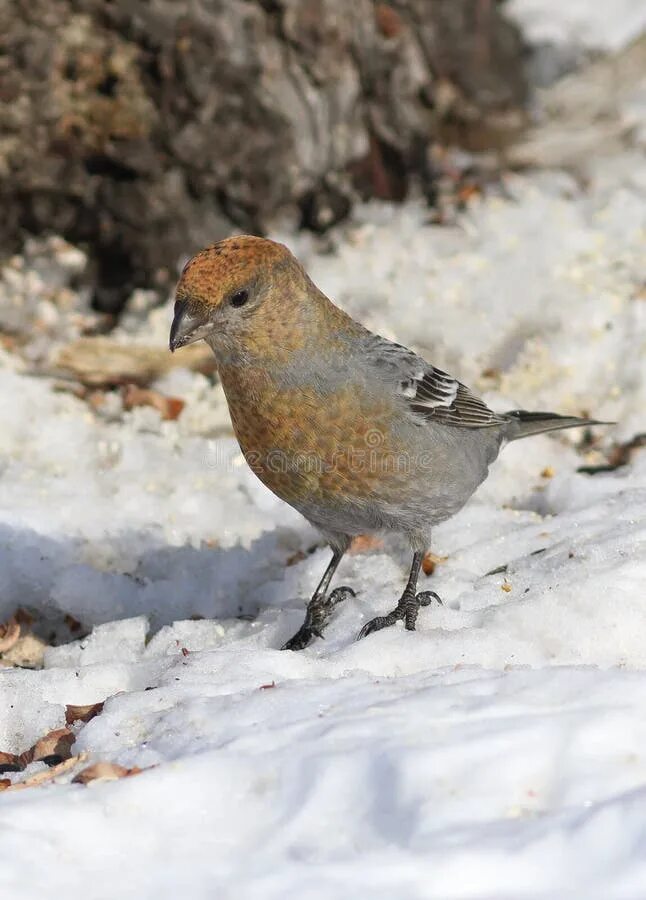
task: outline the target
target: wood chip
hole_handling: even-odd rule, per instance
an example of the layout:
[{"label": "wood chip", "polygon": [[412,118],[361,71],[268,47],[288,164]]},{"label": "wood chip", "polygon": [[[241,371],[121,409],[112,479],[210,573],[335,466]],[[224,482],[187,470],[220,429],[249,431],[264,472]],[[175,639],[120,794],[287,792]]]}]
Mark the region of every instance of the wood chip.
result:
[{"label": "wood chip", "polygon": [[106,387],[123,385],[129,383],[145,386],[174,368],[186,368],[208,374],[215,372],[215,360],[209,347],[201,342],[184,348],[182,354],[171,354],[167,348],[118,343],[113,338],[102,336],[82,338],[62,348],[54,362],[57,368],[64,371],[85,385],[92,387]]},{"label": "wood chip", "polygon": [[77,705],[67,704],[65,716],[67,726],[79,721],[86,723],[102,712],[105,700],[87,705]]},{"label": "wood chip", "polygon": [[20,637],[16,644],[9,650],[2,653],[2,662],[10,665],[28,669],[41,669],[43,665],[45,653],[48,645],[44,639],[30,631],[22,634],[22,630]]},{"label": "wood chip", "polygon": [[86,784],[97,780],[110,781],[116,780],[138,774],[142,771],[139,767],[126,768],[115,763],[105,762],[101,761],[93,764],[85,768],[74,777],[73,783]]},{"label": "wood chip", "polygon": [[33,633],[31,629],[35,619],[26,609],[18,608],[7,623],[0,625],[0,644],[1,664],[33,669],[42,668],[45,650],[47,645],[43,638]]}]

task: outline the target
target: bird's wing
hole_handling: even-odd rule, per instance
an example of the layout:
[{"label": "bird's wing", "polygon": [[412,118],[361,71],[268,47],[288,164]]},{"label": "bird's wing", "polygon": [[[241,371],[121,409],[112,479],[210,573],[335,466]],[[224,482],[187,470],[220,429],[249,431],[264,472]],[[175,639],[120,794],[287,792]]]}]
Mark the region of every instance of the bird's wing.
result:
[{"label": "bird's wing", "polygon": [[428,421],[433,421],[450,426],[466,428],[479,428],[497,426],[507,423],[507,417],[495,413],[467,387],[451,376],[426,362],[423,358],[404,347],[371,334],[367,356],[370,362],[384,379],[393,384],[395,391],[407,401],[412,412]]}]

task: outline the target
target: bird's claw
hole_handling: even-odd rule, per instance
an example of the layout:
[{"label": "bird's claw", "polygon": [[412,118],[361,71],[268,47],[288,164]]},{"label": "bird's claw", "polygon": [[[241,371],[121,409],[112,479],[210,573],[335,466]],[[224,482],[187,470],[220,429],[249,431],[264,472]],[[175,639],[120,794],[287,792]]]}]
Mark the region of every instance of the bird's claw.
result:
[{"label": "bird's claw", "polygon": [[298,651],[303,649],[308,646],[314,636],[312,629],[303,625],[292,637],[282,645],[281,650],[287,650]]},{"label": "bird's claw", "polygon": [[280,649],[298,651],[308,646],[315,637],[324,638],[323,631],[328,622],[334,607],[350,597],[355,597],[356,593],[351,587],[345,586],[336,587],[327,597],[314,597],[308,605],[305,620],[300,629]]},{"label": "bird's claw", "polygon": [[357,595],[356,591],[352,588],[348,586],[341,586],[334,589],[327,598],[326,603],[330,610],[339,603],[351,598],[355,598]]},{"label": "bird's claw", "polygon": [[360,631],[356,640],[361,640],[370,634],[389,626],[394,623],[396,619],[389,621],[389,616],[377,616],[365,624]]},{"label": "bird's claw", "polygon": [[396,608],[386,615],[375,617],[364,624],[356,640],[360,640],[373,633],[393,625],[398,621],[403,621],[406,629],[414,632],[419,608],[428,606],[435,600],[440,606],[443,602],[435,591],[424,591],[414,595],[403,595]]}]

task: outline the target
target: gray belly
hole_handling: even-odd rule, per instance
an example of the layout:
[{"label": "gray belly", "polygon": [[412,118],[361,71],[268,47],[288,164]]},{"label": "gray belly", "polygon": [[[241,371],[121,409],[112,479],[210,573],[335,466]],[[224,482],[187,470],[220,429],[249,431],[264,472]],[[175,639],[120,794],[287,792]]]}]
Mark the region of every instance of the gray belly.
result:
[{"label": "gray belly", "polygon": [[489,465],[498,455],[502,437],[498,429],[467,429],[435,425],[428,425],[411,433],[408,445],[412,448],[406,458],[399,461],[401,468],[396,475],[376,481],[370,496],[353,497],[350,489],[346,495],[322,506],[307,500],[294,505],[311,522],[325,532],[335,532],[352,535],[381,530],[392,530],[412,535],[428,535],[433,526],[449,518],[461,509],[488,474]]}]

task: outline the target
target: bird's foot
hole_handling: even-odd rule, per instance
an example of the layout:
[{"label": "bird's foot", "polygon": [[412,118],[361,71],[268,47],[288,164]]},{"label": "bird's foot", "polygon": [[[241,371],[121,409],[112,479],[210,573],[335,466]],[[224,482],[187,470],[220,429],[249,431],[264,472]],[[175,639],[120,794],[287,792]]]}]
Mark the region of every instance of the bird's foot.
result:
[{"label": "bird's foot", "polygon": [[327,596],[314,597],[308,604],[304,623],[292,638],[287,641],[280,649],[285,650],[291,650],[296,651],[304,649],[316,637],[323,638],[323,631],[329,620],[335,605],[357,595],[351,587],[343,586],[335,589]]},{"label": "bird's foot", "polygon": [[434,601],[442,605],[440,597],[433,591],[423,591],[417,594],[404,592],[397,606],[391,612],[384,616],[378,616],[367,622],[360,631],[357,640],[361,639],[372,633],[393,625],[398,621],[403,621],[406,629],[411,631],[415,630],[416,622],[420,607],[429,605]]}]

